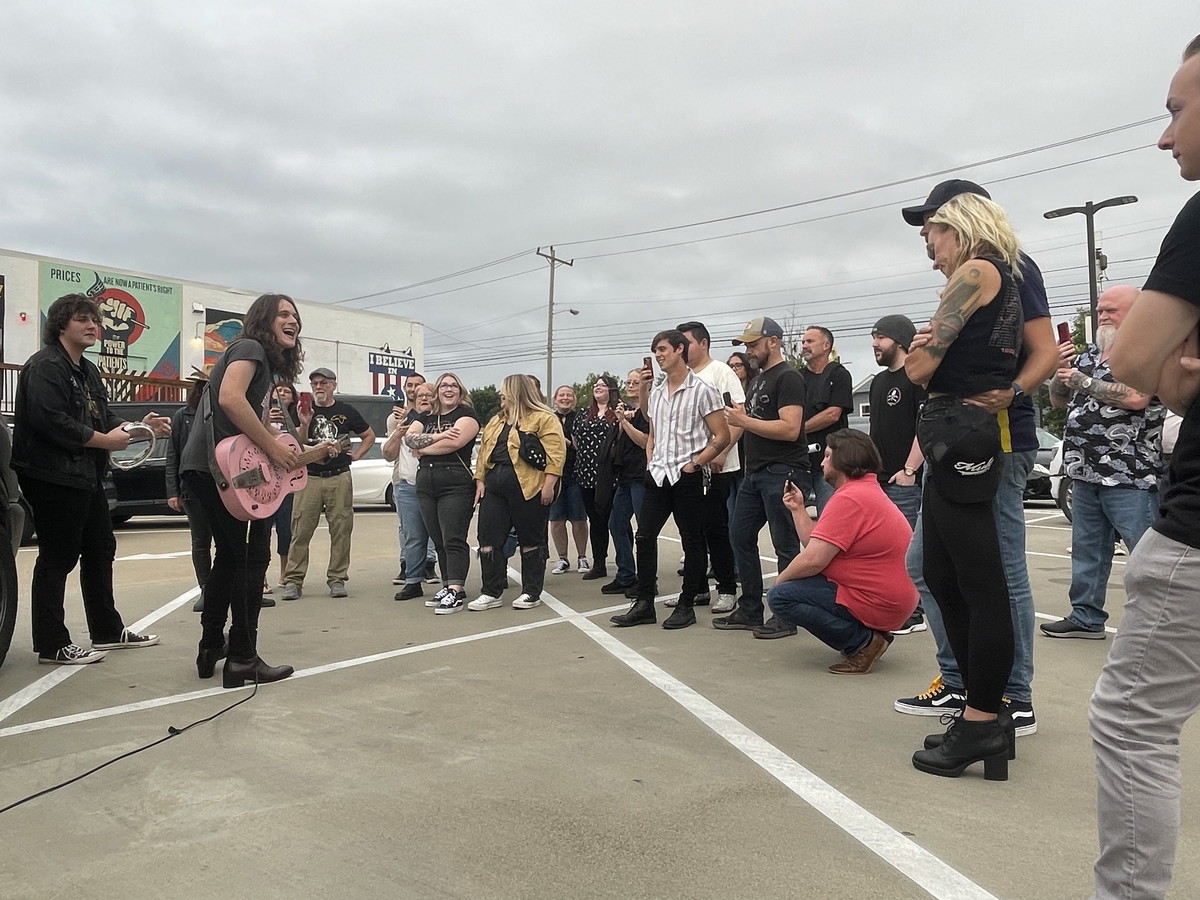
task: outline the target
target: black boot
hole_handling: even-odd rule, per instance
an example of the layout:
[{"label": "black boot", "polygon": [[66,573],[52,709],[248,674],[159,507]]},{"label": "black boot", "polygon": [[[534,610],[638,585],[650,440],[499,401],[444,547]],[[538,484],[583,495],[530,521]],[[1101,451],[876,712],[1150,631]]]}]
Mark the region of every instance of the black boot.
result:
[{"label": "black boot", "polygon": [[959,716],[951,725],[945,734],[940,746],[933,749],[922,749],[914,753],[912,760],[914,767],[923,772],[946,777],[958,777],[970,765],[981,760],[984,764],[984,776],[986,780],[1007,781],[1008,745],[1004,731],[998,720],[972,721]]},{"label": "black boot", "polygon": [[260,658],[256,657],[249,660],[239,660],[227,659],[223,668],[223,688],[235,688],[242,687],[246,682],[269,683],[284,679],[292,675],[295,670],[290,666],[269,666]]},{"label": "black boot", "polygon": [[662,624],[663,629],[674,630],[685,628],[695,624],[696,620],[692,598],[686,598],[681,595],[673,612]]},{"label": "black boot", "polygon": [[221,659],[226,657],[228,650],[228,642],[219,648],[207,648],[200,646],[196,662],[199,679],[205,679],[213,677],[216,663]]},{"label": "black boot", "polygon": [[[998,714],[998,720],[1003,731],[1008,745],[1008,757],[1010,761],[1016,759],[1015,723],[1007,709],[1002,707]],[[925,749],[934,749],[940,747],[946,732],[940,732],[926,736],[924,743]]]},{"label": "black boot", "polygon": [[607,578],[608,576],[606,564],[606,560],[602,560],[597,563],[594,559],[591,568],[581,576],[581,580],[595,580]]},{"label": "black boot", "polygon": [[655,624],[657,620],[653,600],[636,599],[625,614],[615,615],[610,618],[611,622],[618,627],[627,627],[645,624]]}]

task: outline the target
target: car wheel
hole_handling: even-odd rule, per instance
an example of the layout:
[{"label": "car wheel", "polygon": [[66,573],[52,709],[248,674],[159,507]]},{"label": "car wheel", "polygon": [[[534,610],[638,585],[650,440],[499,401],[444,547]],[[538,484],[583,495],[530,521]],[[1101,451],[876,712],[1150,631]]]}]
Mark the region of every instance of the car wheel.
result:
[{"label": "car wheel", "polygon": [[8,525],[3,523],[0,527],[0,665],[2,665],[10,646],[16,622],[18,595],[16,567]]},{"label": "car wheel", "polygon": [[389,484],[385,491],[385,502],[390,509],[394,511],[396,510],[393,485]]},{"label": "car wheel", "polygon": [[1059,489],[1059,495],[1056,502],[1066,518],[1069,522],[1072,520],[1071,503],[1073,480],[1064,476]]}]

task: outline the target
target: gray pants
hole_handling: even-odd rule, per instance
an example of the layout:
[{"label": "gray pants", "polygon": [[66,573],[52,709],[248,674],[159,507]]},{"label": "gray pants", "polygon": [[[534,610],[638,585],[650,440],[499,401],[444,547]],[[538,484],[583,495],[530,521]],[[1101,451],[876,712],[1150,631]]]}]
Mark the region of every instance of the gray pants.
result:
[{"label": "gray pants", "polygon": [[1089,716],[1096,761],[1098,787],[1097,806],[1100,853],[1094,867],[1097,900],[1113,898],[1162,898],[1170,884],[1180,822],[1179,736],[1184,725],[1200,705],[1200,607],[1195,603],[1200,586],[1200,551],[1174,541],[1150,529],[1138,543],[1126,567],[1125,584],[1128,599],[1122,621],[1091,701]]}]

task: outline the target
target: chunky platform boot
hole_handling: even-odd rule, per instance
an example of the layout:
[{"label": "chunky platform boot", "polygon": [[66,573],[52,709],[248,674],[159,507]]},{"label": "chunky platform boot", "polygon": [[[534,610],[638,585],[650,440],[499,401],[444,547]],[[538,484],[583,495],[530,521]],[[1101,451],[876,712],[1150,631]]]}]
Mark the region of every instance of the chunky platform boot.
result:
[{"label": "chunky platform boot", "polygon": [[987,781],[1007,781],[1008,743],[1004,732],[998,720],[982,721],[967,720],[959,716],[943,736],[941,744],[937,748],[917,750],[912,759],[914,767],[923,772],[946,777],[958,777],[970,765],[981,760],[984,764],[984,776]]}]

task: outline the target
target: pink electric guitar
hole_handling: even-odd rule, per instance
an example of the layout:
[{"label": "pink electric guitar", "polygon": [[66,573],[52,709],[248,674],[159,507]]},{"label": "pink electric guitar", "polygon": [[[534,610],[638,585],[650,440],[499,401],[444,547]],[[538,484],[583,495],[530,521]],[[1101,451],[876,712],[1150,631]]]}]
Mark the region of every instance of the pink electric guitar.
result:
[{"label": "pink electric guitar", "polygon": [[[222,440],[214,447],[217,466],[229,482],[229,488],[218,492],[228,512],[239,521],[259,520],[274,515],[288,494],[302,489],[307,483],[306,464],[329,459],[327,446],[323,445],[302,453],[301,446],[287,431],[276,435],[276,440],[298,453],[297,469],[289,471],[277,466],[257,444],[244,435],[236,435]],[[335,443],[339,453],[351,446],[349,437],[343,437]]]}]

